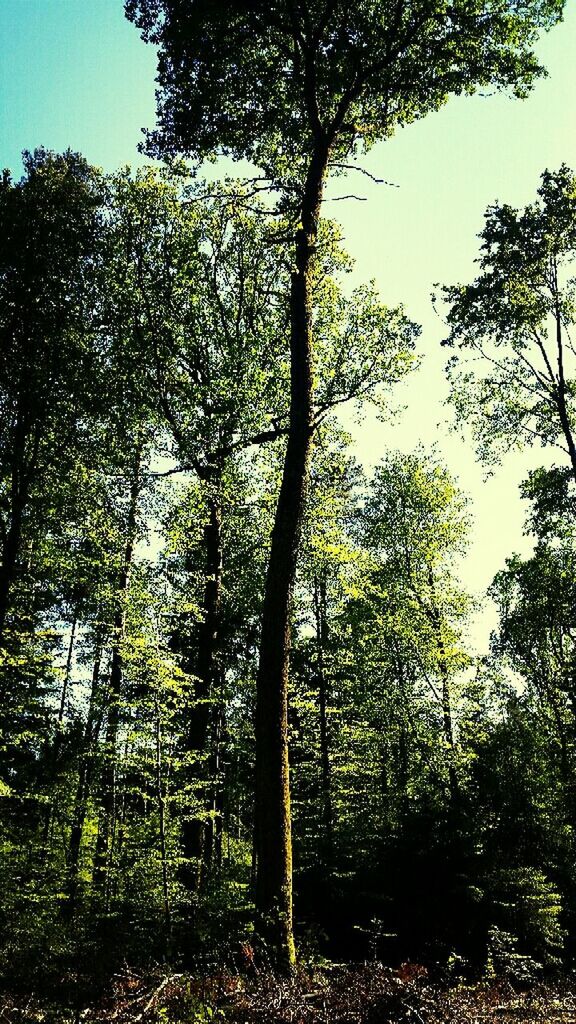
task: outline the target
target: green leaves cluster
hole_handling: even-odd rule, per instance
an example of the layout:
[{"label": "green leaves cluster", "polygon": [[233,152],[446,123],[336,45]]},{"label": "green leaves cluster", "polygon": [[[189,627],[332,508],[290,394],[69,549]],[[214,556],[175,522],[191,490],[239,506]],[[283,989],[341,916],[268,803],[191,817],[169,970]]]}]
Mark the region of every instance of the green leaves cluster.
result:
[{"label": "green leaves cluster", "polygon": [[158,47],[158,128],[149,134],[149,149],[155,153],[201,157],[218,152],[250,159],[285,190],[301,188],[303,168],[319,140],[333,146],[333,159],[337,161],[392,134],[396,128],[441,107],[449,96],[492,84],[524,95],[543,70],[531,50],[539,29],[549,28],[561,18],[563,4],[558,0],[539,0],[519,6],[498,0],[475,2],[380,3],[308,2],[241,3],[168,0],[126,0],[126,13],[147,40]]},{"label": "green leaves cluster", "polygon": [[571,333],[574,323],[574,273],[576,249],[576,185],[574,174],[564,165],[556,172],[544,171],[538,202],[519,211],[507,205],[496,204],[487,210],[480,254],[481,275],[470,285],[444,288],[444,297],[449,304],[448,321],[451,331],[446,343],[459,349],[448,365],[453,386],[452,399],[459,420],[470,423],[481,457],[492,462],[500,451],[537,441],[566,450],[574,473],[576,465],[574,442],[574,355]]}]

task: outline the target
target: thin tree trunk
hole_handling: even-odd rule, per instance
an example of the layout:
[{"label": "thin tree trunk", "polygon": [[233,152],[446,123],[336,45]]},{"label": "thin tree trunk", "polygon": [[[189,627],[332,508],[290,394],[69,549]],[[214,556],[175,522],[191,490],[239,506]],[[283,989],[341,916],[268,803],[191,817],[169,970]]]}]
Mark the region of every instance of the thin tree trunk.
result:
[{"label": "thin tree trunk", "polygon": [[188,863],[182,874],[182,881],[193,891],[198,891],[201,885],[206,836],[206,819],[203,813],[206,804],[207,768],[205,759],[213,693],[217,675],[217,661],[216,656],[220,622],[220,605],[222,570],[222,514],[219,496],[216,490],[209,496],[209,517],[204,529],[205,565],[205,583],[203,599],[203,617],[200,629],[196,662],[194,666],[195,682],[195,705],[191,712],[187,740],[187,751],[197,759],[192,769],[195,777],[194,803],[202,809],[200,814],[184,820],[182,834],[184,855]]},{"label": "thin tree trunk", "polygon": [[292,851],[288,751],[288,671],[292,593],[296,570],[313,432],[313,402],[311,269],[317,236],[317,228],[329,153],[328,145],[318,145],[308,170],[301,213],[301,225],[296,234],[295,268],[291,281],[291,382],[289,430],[282,478],[272,535],[263,606],[256,707],[255,837],[256,859],[255,923],[257,932],[279,964],[289,970],[295,961],[292,913]]},{"label": "thin tree trunk", "polygon": [[451,689],[449,673],[447,669],[445,647],[441,635],[438,636],[438,648],[440,659],[440,668],[442,683],[442,707],[444,740],[447,748],[448,764],[449,788],[450,800],[452,804],[458,799],[459,787],[455,761],[456,749],[453,726]]},{"label": "thin tree trunk", "polygon": [[397,761],[398,767],[398,785],[400,792],[400,797],[401,813],[405,819],[408,816],[409,808],[409,799],[408,786],[410,774],[409,767],[407,726],[406,719],[403,711],[399,722],[398,751]]},{"label": "thin tree trunk", "polygon": [[[10,486],[10,508],[9,523],[4,527],[2,539],[2,561],[0,567],[0,646],[4,645],[7,619],[12,603],[12,592],[17,573],[25,513],[29,500],[30,484],[36,468],[40,438],[40,430],[38,424],[30,433],[27,414],[20,405],[12,429],[12,456]],[[31,451],[28,458],[26,453],[27,441],[31,442]]]},{"label": "thin tree trunk", "polygon": [[555,694],[553,684],[546,684],[543,686],[541,680],[538,687],[540,692],[544,691],[544,699],[550,706],[558,734],[558,742],[560,749],[560,764],[561,776],[564,787],[568,792],[569,788],[574,789],[574,774],[570,766],[570,762],[567,731],[566,724],[562,719],[562,717]]},{"label": "thin tree trunk", "polygon": [[222,749],[224,742],[224,708],[220,700],[214,722],[210,763],[210,772],[211,788],[208,808],[210,815],[206,835],[204,862],[208,873],[220,872],[222,857],[222,818],[224,803],[222,772]]},{"label": "thin tree trunk", "polygon": [[71,675],[71,671],[78,619],[78,609],[75,609],[73,615],[64,677],[58,716],[58,726],[61,727],[65,714]]},{"label": "thin tree trunk", "polygon": [[9,528],[6,532],[2,546],[2,563],[0,567],[0,645],[4,642],[8,613],[10,609],[12,592],[16,571],[21,538],[23,510],[18,502],[16,506],[12,508],[12,514]]},{"label": "thin tree trunk", "polygon": [[78,891],[80,850],[93,769],[94,748],[99,727],[97,722],[96,699],[99,686],[102,651],[101,644],[98,640],[93,667],[90,700],[84,732],[71,829],[68,848],[68,911],[71,915],[76,907]]},{"label": "thin tree trunk", "polygon": [[54,815],[54,802],[52,790],[57,777],[58,763],[64,738],[63,723],[71,674],[71,668],[75,642],[78,617],[78,610],[74,609],[64,677],[57,720],[57,727],[53,744],[47,754],[47,762],[45,772],[45,778],[49,794],[44,816],[43,836],[41,846],[41,859],[44,864],[47,859],[51,838]]},{"label": "thin tree trunk", "polygon": [[224,830],[229,831],[230,821],[230,807],[228,793],[227,774],[224,762],[224,755],[229,746],[229,735],[226,722],[225,707],[223,699],[220,706],[216,772],[216,784],[214,793],[213,848],[213,856],[214,868],[217,874],[221,874],[223,859],[223,844]]},{"label": "thin tree trunk", "polygon": [[126,605],[136,534],[138,501],[141,488],[141,476],[140,472],[143,449],[142,441],[138,441],[135,453],[129,499],[125,547],[118,585],[113,625],[113,635],[108,700],[107,719],[101,792],[101,809],[95,858],[94,883],[97,889],[109,889],[108,879],[111,862],[116,808],[117,742],[120,720],[120,711],[123,683],[122,645],[125,630]]},{"label": "thin tree trunk", "polygon": [[162,727],[159,703],[156,701],[156,728],[155,732],[156,746],[156,758],[155,769],[159,822],[159,834],[164,912],[164,919],[168,934],[171,928],[171,912],[169,894],[166,833],[166,814],[164,785],[162,775]]},{"label": "thin tree trunk", "polygon": [[570,459],[572,475],[576,484],[576,446],[570,421],[566,399],[568,391],[564,367],[564,351],[562,329],[562,318],[557,280],[557,269],[555,265],[554,272],[556,282],[555,295],[555,319],[558,374],[556,396],[556,402],[562,429],[566,442]]},{"label": "thin tree trunk", "polygon": [[435,638],[439,659],[439,667],[442,684],[442,707],[443,735],[447,750],[448,764],[449,790],[450,801],[452,805],[457,801],[459,790],[455,761],[456,749],[453,725],[451,685],[447,662],[447,656],[442,631],[441,615],[437,603],[434,575],[431,565],[428,570],[428,579],[431,597],[431,605],[428,613],[435,632]]},{"label": "thin tree trunk", "polygon": [[[127,722],[127,733],[125,737],[121,765],[124,772],[118,772],[118,763],[116,770],[116,791],[118,795],[119,788],[118,778],[122,777],[124,783],[121,788],[121,799],[117,803],[117,808],[114,820],[111,840],[114,851],[116,863],[120,865],[126,831],[125,827],[127,808],[127,793],[125,784],[130,747],[130,716]],[[118,877],[116,877],[113,892],[117,893],[118,883]],[[110,886],[109,899],[112,894],[112,886]]]},{"label": "thin tree trunk", "polygon": [[327,713],[327,683],[325,667],[325,655],[327,636],[327,614],[326,581],[324,577],[314,579],[314,605],[316,625],[317,670],[320,722],[320,755],[321,777],[322,818],[324,837],[325,852],[329,865],[332,865],[333,851],[333,815],[331,789],[331,771]]}]

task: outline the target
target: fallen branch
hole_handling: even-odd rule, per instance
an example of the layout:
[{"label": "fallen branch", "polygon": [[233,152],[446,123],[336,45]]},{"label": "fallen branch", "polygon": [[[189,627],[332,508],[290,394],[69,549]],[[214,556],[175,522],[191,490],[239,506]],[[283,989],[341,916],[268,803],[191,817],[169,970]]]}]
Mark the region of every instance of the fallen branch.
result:
[{"label": "fallen branch", "polygon": [[182,977],[182,974],[173,974],[164,978],[161,983],[153,993],[143,1010],[134,1020],[137,1021],[141,1021],[151,1009],[159,996],[169,983]]}]

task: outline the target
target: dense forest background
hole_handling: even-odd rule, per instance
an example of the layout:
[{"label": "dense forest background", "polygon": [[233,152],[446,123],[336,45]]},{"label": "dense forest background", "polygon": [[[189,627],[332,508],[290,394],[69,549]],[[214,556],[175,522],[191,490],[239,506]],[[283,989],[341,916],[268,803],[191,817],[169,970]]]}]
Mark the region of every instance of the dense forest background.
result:
[{"label": "dense forest background", "polygon": [[[433,438],[408,452],[389,448],[367,467],[355,442],[359,422],[397,421],[412,378],[425,364],[424,338],[407,305],[390,305],[373,282],[359,283],[339,225],[322,205],[327,177],[361,166],[360,151],[392,130],[437,109],[449,95],[488,84],[528,92],[541,72],[531,50],[537,31],[559,20],[562,4],[528,4],[520,14],[489,4],[491,21],[434,13],[436,55],[414,4],[394,27],[425,82],[405,95],[403,52],[392,58],[385,32],[387,83],[361,76],[346,32],[320,45],[334,12],[315,4],[297,26],[255,10],[217,5],[182,29],[170,4],[161,30],[155,24],[158,6],[128,2],[127,14],[167,57],[159,81],[159,128],[147,138],[148,153],[166,161],[105,173],[76,151],[26,150],[21,173],[4,173],[0,186],[0,677],[1,707],[0,975],[11,991],[38,989],[86,1000],[126,964],[139,971],[155,964],[287,973],[299,961],[413,963],[445,980],[504,977],[521,986],[573,967],[575,950],[576,597],[574,379],[576,176],[566,164],[543,171],[528,205],[493,202],[485,212],[473,280],[438,283],[433,301],[442,318],[451,417],[488,470],[510,449],[526,452],[530,467],[521,486],[527,545],[509,555],[484,596],[465,583],[465,557],[475,539],[473,509]],[[315,46],[319,113],[278,75],[267,48],[280,45],[274,34],[297,41],[304,99],[310,84],[306,63]],[[228,32],[245,29],[246,73],[255,91],[275,89],[273,106],[237,107],[238,65],[229,66]],[[256,164],[243,178],[199,174],[181,156],[206,156],[219,147]],[[205,105],[191,103],[186,49],[207,21],[215,50],[193,86]],[[382,43],[371,4],[360,5],[355,33],[366,33],[375,54]],[[490,642],[477,649],[482,601],[497,610]]]}]

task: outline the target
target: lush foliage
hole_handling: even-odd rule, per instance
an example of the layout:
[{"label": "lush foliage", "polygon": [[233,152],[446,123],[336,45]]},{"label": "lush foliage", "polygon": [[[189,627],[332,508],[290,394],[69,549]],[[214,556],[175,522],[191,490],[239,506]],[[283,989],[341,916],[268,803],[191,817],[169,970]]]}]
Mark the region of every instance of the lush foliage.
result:
[{"label": "lush foliage", "polygon": [[[268,994],[280,992],[277,1019],[296,1007],[302,1019],[336,1020],[346,993],[350,1013],[405,1014],[436,1011],[425,973],[345,972],[332,985],[314,975],[316,1018],[309,1017],[302,980],[279,982],[257,973],[276,956],[259,916],[259,893],[266,870],[262,804],[279,802],[258,780],[265,744],[279,755],[284,849],[275,908],[291,943],[292,826],[296,934],[303,957],[436,964],[448,978],[468,973],[525,984],[574,960],[576,711],[574,353],[576,182],[568,168],[544,173],[538,201],[521,212],[496,205],[487,212],[477,281],[448,289],[452,395],[461,421],[471,422],[482,458],[534,438],[563,452],[562,465],[534,469],[522,487],[534,549],[526,559],[512,553],[489,590],[499,616],[487,651],[476,652],[469,636],[481,596],[468,593],[461,577],[474,526],[467,500],[435,451],[387,452],[369,473],[356,460],[338,413],[346,402],[392,416],[394,386],[416,366],[419,330],[402,307],[389,308],[372,285],[347,286],[350,265],[337,225],[319,217],[324,178],[350,155],[460,93],[489,82],[524,93],[540,70],[531,51],[536,29],[559,19],[560,2],[422,4],[209,4],[128,0],[127,13],[160,48],[160,120],[150,145],[165,154],[229,152],[258,162],[265,178],[210,185],[179,164],[104,175],[75,153],[26,153],[21,181],[4,175],[0,188],[0,816],[0,976],[25,989],[34,968],[39,986],[85,1000],[124,960],[142,971],[161,961],[188,966],[217,959],[261,978],[253,987],[235,984],[229,1019],[263,1020]],[[277,587],[285,592],[276,709],[261,700],[274,687],[263,637]],[[188,983],[174,988],[174,1006],[193,1020],[223,1019],[222,992],[207,1000]],[[321,140],[324,148],[315,201],[305,199]],[[259,199],[260,182],[281,197],[279,204]]]}]

